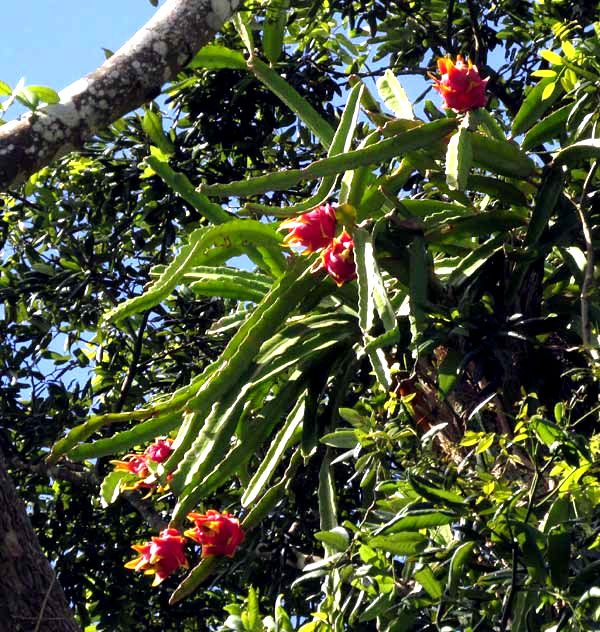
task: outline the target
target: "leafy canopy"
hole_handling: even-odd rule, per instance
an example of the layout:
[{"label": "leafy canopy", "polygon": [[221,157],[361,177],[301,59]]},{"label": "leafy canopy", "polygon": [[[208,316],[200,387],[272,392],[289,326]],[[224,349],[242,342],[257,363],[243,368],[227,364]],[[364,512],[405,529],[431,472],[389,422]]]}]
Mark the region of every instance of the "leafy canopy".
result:
[{"label": "leafy canopy", "polygon": [[[597,418],[598,305],[594,279],[598,142],[595,137],[599,39],[588,4],[501,2],[489,8],[475,2],[431,3],[270,3],[239,15],[214,44],[201,51],[168,91],[172,121],[154,105],[108,129],[81,154],[37,175],[22,192],[4,196],[3,219],[8,247],[0,289],[5,303],[2,360],[13,381],[3,385],[3,439],[14,468],[28,473],[22,484],[49,555],[58,557],[59,576],[84,625],[157,628],[261,630],[588,629],[597,618]],[[168,578],[156,593],[122,569],[130,544],[150,537],[119,494],[122,477],[115,476],[108,459],[142,449],[161,434],[174,437],[173,453],[154,474],[170,491],[143,504],[142,514],[181,529],[189,511],[226,510],[241,518],[247,536],[234,557],[196,559],[188,576]],[[335,201],[338,224],[351,234],[357,280],[337,285],[318,264],[320,254],[301,256],[284,247],[279,221]],[[397,76],[433,73],[438,55],[467,55],[488,80],[488,106],[459,115],[437,108],[436,96],[411,104]],[[58,475],[52,488],[36,469],[52,441]],[[65,385],[66,368],[94,365],[89,383]],[[103,481],[103,510],[90,494],[91,471]],[[56,340],[64,341],[72,356],[54,350]],[[44,377],[42,359],[55,369]]]}]

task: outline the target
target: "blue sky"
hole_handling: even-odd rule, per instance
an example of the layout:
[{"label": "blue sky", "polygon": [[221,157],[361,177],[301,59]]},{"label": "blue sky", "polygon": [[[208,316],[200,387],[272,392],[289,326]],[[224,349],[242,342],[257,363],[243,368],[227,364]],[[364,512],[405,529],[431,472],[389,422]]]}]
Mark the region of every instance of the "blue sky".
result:
[{"label": "blue sky", "polygon": [[[2,8],[2,37],[0,41],[0,79],[14,88],[21,77],[25,78],[26,85],[44,85],[58,91],[97,68],[105,60],[103,47],[115,51],[152,17],[156,10],[148,0],[7,0]],[[6,114],[5,121],[13,118],[24,109],[14,107]]]},{"label": "blue sky", "polygon": [[[97,68],[105,59],[103,47],[115,51],[152,17],[157,9],[150,4],[149,0],[5,0],[2,7],[2,36],[0,40],[0,79],[14,88],[21,77],[25,77],[26,85],[46,85],[58,91]],[[74,378],[84,383],[88,376],[88,370],[75,369],[62,378],[66,382]],[[25,110],[19,106],[12,106],[4,117],[10,121]],[[57,336],[52,346],[55,351],[63,353],[62,345],[65,337]],[[53,368],[51,362],[42,360],[38,367],[43,371],[49,371]]]},{"label": "blue sky", "polygon": [[[2,36],[0,40],[0,79],[14,88],[20,78],[25,77],[26,85],[45,85],[58,91],[95,69],[104,61],[103,47],[115,51],[152,17],[157,10],[146,0],[5,0],[2,9]],[[403,77],[402,81],[411,98],[415,99],[426,82]],[[6,115],[5,120],[11,120],[24,109],[13,107]]]},{"label": "blue sky", "polygon": [[[74,81],[94,70],[105,61],[103,47],[115,51],[152,17],[156,10],[148,0],[9,0],[3,3],[2,12],[3,33],[0,42],[0,79],[13,88],[22,76],[26,85],[41,85],[50,87],[58,92]],[[402,81],[411,98],[415,98],[421,91],[425,82],[404,77]],[[3,118],[8,121],[22,113],[24,108],[14,105]]]},{"label": "blue sky", "polygon": [[[0,79],[13,87],[23,75],[27,85],[46,85],[58,91],[96,68],[104,61],[103,47],[115,51],[152,17],[156,10],[148,0],[7,0],[2,7],[2,36],[0,40]],[[12,109],[5,118],[11,119]]]}]

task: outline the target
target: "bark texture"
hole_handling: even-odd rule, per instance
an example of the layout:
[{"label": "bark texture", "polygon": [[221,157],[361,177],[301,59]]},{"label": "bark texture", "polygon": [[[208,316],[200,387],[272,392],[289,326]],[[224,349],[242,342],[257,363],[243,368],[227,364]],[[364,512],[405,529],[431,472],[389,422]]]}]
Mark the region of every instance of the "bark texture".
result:
[{"label": "bark texture", "polygon": [[7,473],[2,452],[0,453],[0,632],[79,632],[80,628],[75,622],[69,609],[64,595],[47,560],[43,554],[26,512],[25,506],[18,497],[14,485]]},{"label": "bark texture", "polygon": [[177,72],[187,63],[200,47],[209,42],[237,7],[239,0],[168,0],[141,30],[98,69],[60,92],[60,103],[46,106],[0,127],[0,191],[23,181],[30,175],[59,157],[78,148],[97,131],[158,95],[163,84],[174,78]]}]

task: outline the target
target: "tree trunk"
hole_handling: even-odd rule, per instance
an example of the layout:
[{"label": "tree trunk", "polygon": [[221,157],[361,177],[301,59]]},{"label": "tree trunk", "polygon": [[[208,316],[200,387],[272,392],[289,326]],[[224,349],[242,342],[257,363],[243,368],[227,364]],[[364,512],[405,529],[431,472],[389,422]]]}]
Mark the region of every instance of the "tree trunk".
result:
[{"label": "tree trunk", "polygon": [[3,455],[0,450],[0,632],[76,632],[80,630],[69,609],[62,589],[56,580],[53,570],[41,550],[24,505],[17,495],[14,485],[7,473]]},{"label": "tree trunk", "polygon": [[98,69],[60,92],[60,102],[40,108],[0,127],[0,190],[22,182],[30,175],[66,153],[79,148],[99,130],[158,95],[163,84],[174,78],[177,72],[187,64],[200,47],[209,42],[237,7],[239,0],[168,0],[148,23]]}]

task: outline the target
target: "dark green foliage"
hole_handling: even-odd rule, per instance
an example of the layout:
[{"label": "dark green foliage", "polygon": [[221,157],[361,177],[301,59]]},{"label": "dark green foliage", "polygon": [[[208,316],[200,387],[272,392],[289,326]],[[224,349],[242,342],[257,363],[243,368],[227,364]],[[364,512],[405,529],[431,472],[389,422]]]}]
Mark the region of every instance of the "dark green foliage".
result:
[{"label": "dark green foliage", "polygon": [[[2,236],[7,246],[0,274],[0,443],[49,557],[81,623],[102,630],[272,630],[490,630],[588,630],[598,620],[598,320],[595,259],[598,237],[596,103],[598,37],[588,4],[505,2],[490,6],[478,2],[296,3],[288,10],[286,47],[280,49],[281,14],[274,4],[237,21],[238,30],[259,57],[263,29],[270,68],[251,58],[245,71],[238,34],[227,25],[218,63],[201,54],[168,90],[174,110],[171,129],[154,105],[104,131],[84,152],[43,171],[22,190],[3,197]],[[358,80],[384,72],[370,60],[385,60],[396,74],[425,75],[443,53],[468,55],[490,79],[488,112],[459,117],[424,107],[433,124],[409,116],[395,121]],[[129,543],[146,540],[170,519],[180,528],[188,511],[214,508],[240,514],[248,535],[233,559],[202,561],[181,585],[173,576],[157,591],[122,565],[134,555]],[[293,215],[307,199],[336,196],[339,220],[354,236],[358,280],[338,287],[317,267],[317,257],[283,256],[273,217]],[[108,454],[143,450],[152,423],[177,437],[171,490],[141,503],[137,491],[103,508],[96,499],[99,482],[111,469]],[[388,106],[399,92],[388,73],[380,96]],[[228,260],[244,254],[243,271]],[[54,446],[52,467],[44,461],[50,446]],[[199,552],[188,546],[192,568]]]}]

